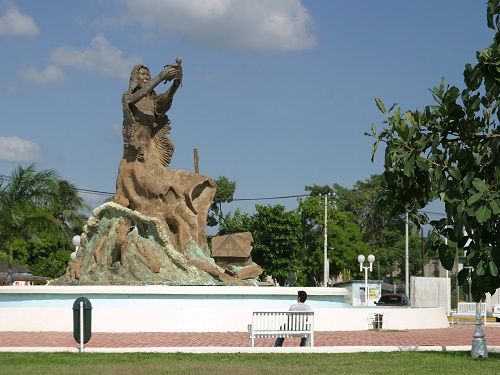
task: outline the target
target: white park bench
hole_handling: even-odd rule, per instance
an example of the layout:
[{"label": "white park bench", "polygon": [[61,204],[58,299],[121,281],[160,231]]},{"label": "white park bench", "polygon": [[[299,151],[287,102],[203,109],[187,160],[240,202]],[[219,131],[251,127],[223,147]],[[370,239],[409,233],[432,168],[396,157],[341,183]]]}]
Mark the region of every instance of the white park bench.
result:
[{"label": "white park bench", "polygon": [[[452,318],[452,324],[455,323],[455,318],[476,318],[476,302],[458,302],[457,310],[452,310],[451,316]],[[486,325],[486,304],[481,302],[481,315],[484,319]]]},{"label": "white park bench", "polygon": [[252,324],[248,326],[248,336],[249,346],[254,347],[255,338],[276,338],[307,337],[307,346],[314,346],[314,312],[310,311],[287,311],[285,312],[253,312],[252,320]]}]

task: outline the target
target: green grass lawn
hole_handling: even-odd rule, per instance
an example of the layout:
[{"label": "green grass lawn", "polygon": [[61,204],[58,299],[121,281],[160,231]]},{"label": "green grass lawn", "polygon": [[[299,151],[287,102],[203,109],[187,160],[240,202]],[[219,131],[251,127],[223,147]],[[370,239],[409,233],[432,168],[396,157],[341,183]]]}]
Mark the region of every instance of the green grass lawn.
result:
[{"label": "green grass lawn", "polygon": [[180,354],[131,353],[117,354],[85,353],[0,353],[0,374],[85,374],[89,375],[100,374],[117,374],[124,375],[147,374],[216,374],[221,375],[260,374],[385,374],[500,374],[500,353],[491,353],[488,359],[471,359],[469,352],[393,352],[387,353],[319,354],[284,354]]}]

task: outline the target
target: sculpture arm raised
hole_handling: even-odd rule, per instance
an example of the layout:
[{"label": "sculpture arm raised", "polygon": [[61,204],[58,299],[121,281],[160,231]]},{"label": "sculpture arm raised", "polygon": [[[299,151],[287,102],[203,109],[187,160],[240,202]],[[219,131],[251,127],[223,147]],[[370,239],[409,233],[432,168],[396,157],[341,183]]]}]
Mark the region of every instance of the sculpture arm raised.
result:
[{"label": "sculpture arm raised", "polygon": [[143,98],[151,93],[158,84],[163,81],[168,81],[182,76],[182,69],[180,65],[176,64],[177,65],[169,65],[164,68],[156,77],[152,78],[150,82],[139,90],[131,94],[128,99],[128,104],[135,104]]},{"label": "sculpture arm raised", "polygon": [[158,95],[155,101],[156,107],[156,113],[160,114],[161,113],[166,113],[170,108],[172,104],[172,101],[175,94],[181,83],[181,79],[175,79],[172,85],[168,91],[162,94]]}]

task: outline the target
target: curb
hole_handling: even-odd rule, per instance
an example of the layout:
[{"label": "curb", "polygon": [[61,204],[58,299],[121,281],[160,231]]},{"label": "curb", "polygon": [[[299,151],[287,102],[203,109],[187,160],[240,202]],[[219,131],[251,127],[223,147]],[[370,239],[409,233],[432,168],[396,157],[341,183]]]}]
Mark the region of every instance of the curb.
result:
[{"label": "curb", "polygon": [[[465,346],[336,346],[314,347],[282,347],[280,348],[270,347],[170,347],[100,348],[88,348],[84,349],[83,353],[187,353],[200,354],[223,353],[244,353],[248,354],[257,353],[345,353],[372,352],[446,352],[455,352],[459,351],[466,352],[471,350],[471,346]],[[0,352],[17,353],[56,353],[60,352],[79,353],[79,348],[73,347],[1,347]],[[488,348],[488,352],[495,353],[500,353],[500,346],[492,346]]]}]

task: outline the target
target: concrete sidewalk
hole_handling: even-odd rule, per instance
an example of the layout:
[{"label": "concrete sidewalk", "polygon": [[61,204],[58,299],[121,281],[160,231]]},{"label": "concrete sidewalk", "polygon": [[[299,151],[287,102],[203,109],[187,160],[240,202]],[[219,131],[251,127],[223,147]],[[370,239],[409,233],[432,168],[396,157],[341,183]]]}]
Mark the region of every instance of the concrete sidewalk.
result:
[{"label": "concrete sidewalk", "polygon": [[[349,352],[372,351],[429,350],[470,350],[475,327],[471,325],[456,325],[449,328],[422,330],[388,331],[359,331],[315,332],[315,346],[310,348],[298,348],[299,339],[286,339],[283,348],[273,348],[274,339],[256,339],[256,348],[248,348],[247,332],[217,333],[109,333],[97,332],[93,333],[91,339],[85,346],[85,351],[90,352],[241,352]],[[79,346],[73,338],[72,332],[0,332],[0,352],[59,351],[78,351]],[[483,326],[489,351],[500,352],[500,325]]]}]

